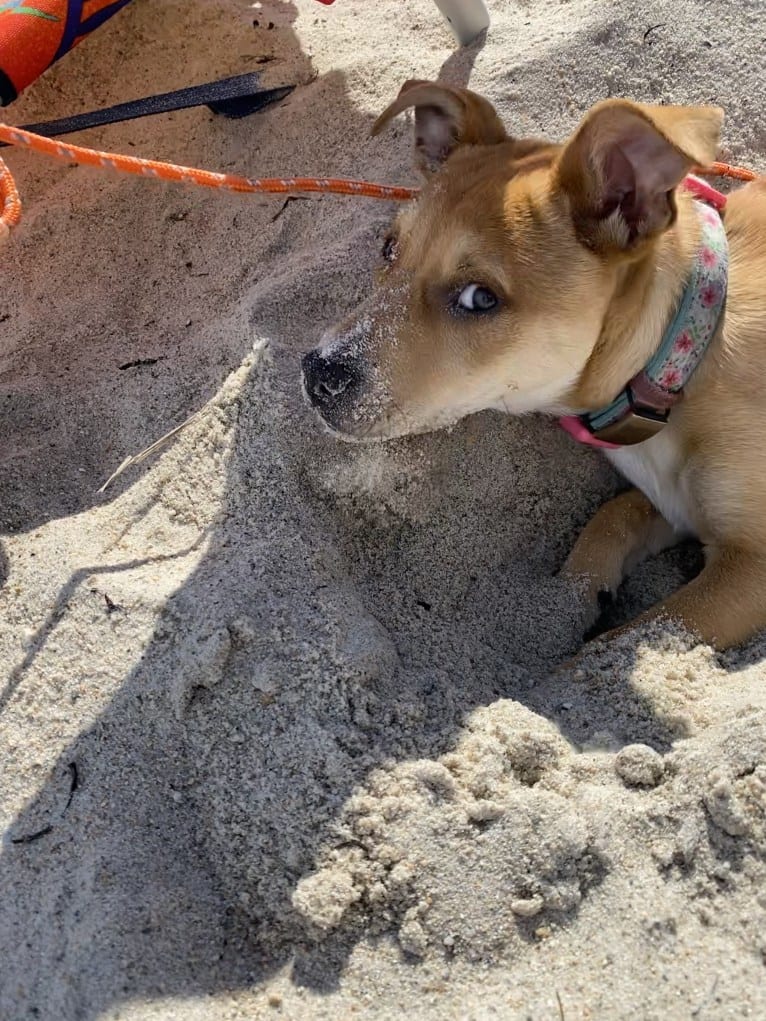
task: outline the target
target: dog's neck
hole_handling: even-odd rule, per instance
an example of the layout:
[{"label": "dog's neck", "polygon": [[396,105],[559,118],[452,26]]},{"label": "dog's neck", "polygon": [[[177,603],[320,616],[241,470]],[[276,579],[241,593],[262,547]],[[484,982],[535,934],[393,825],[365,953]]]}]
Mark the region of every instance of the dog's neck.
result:
[{"label": "dog's neck", "polygon": [[658,349],[668,322],[681,296],[700,242],[700,224],[690,195],[678,194],[678,213],[675,224],[657,240],[648,252],[635,261],[616,269],[612,293],[597,342],[577,382],[564,402],[574,412],[593,411],[604,406],[643,368]]}]

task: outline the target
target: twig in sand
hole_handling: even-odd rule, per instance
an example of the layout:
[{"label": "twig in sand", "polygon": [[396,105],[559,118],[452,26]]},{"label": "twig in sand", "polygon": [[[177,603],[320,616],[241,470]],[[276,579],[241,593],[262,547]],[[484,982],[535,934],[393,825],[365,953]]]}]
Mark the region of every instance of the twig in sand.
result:
[{"label": "twig in sand", "polygon": [[200,409],[179,425],[175,427],[156,441],[136,455],[129,455],[96,492],[101,495],[128,467],[138,464],[160,449],[171,439],[191,424],[207,410],[207,406]]},{"label": "twig in sand", "polygon": [[308,201],[307,197],[303,196],[288,196],[271,219],[272,224],[278,219],[284,211],[290,202],[299,201]]},{"label": "twig in sand", "polygon": [[[645,43],[649,40],[649,36],[654,32],[660,28],[665,27],[666,23],[658,23],[647,28],[643,35],[643,42]],[[648,42],[650,46],[652,44],[653,40]]]},{"label": "twig in sand", "polygon": [[158,357],[139,359],[127,362],[118,366],[118,370],[122,371],[130,368],[155,365],[160,360],[164,358],[164,356],[158,356]]},{"label": "twig in sand", "polygon": [[109,617],[113,612],[122,611],[123,607],[112,600],[107,593],[102,593],[96,588],[91,588],[90,590],[92,594],[98,595],[102,595],[104,600],[107,614]]},{"label": "twig in sand", "polygon": [[53,827],[50,825],[47,826],[31,834],[27,834],[19,837],[11,838],[11,844],[29,844],[52,832]]},{"label": "twig in sand", "polygon": [[65,807],[65,811],[70,807],[74,793],[78,790],[79,784],[79,776],[77,766],[75,762],[68,763],[68,768],[70,772],[70,789],[68,799]]},{"label": "twig in sand", "polygon": [[[51,833],[54,828],[52,824],[48,824],[40,829],[29,834],[25,834],[17,837],[11,837],[11,843],[17,845],[24,845],[32,843]],[[70,787],[67,801],[61,814],[68,809],[72,801],[74,794],[79,789],[79,776],[77,766],[75,762],[70,762],[67,767],[70,774]]]},{"label": "twig in sand", "polygon": [[561,998],[559,993],[556,989],[555,993],[558,1005],[560,1021],[565,1021],[565,1015],[563,1006]]},{"label": "twig in sand", "polygon": [[718,983],[719,977],[716,975],[711,988],[707,995],[698,1005],[698,1006],[691,1011],[691,1018],[697,1018],[705,1007],[709,1004],[715,993]]}]

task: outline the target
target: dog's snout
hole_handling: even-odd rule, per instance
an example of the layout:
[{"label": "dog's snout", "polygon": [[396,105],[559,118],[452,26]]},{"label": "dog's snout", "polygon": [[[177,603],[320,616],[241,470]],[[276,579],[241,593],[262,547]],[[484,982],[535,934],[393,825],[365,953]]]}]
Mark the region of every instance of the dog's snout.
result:
[{"label": "dog's snout", "polygon": [[361,377],[359,366],[355,362],[335,357],[324,357],[319,350],[315,349],[303,357],[302,364],[303,375],[306,391],[313,404],[323,410],[330,410],[335,406],[359,384]]}]

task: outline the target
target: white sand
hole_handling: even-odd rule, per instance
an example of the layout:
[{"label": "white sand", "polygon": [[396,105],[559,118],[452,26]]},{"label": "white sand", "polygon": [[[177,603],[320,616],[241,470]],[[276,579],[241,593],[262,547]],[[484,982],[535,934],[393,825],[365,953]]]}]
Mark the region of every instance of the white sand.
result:
[{"label": "white sand", "polygon": [[[446,433],[367,448],[341,446],[322,434],[299,398],[298,355],[367,291],[390,206],[340,197],[290,202],[232,197],[53,165],[30,153],[9,154],[25,200],[24,224],[3,252],[0,507],[4,559],[0,633],[3,846],[0,897],[0,1016],[3,1020],[313,1018],[709,1019],[766,1017],[766,643],[720,657],[665,634],[646,634],[595,654],[577,677],[550,673],[580,642],[579,607],[553,575],[583,522],[618,483],[606,465],[545,422],[481,415]],[[239,123],[196,110],[79,135],[84,143],[246,174],[339,174],[412,183],[407,122],[370,141],[367,127],[407,77],[444,77],[487,94],[516,132],[563,137],[595,100],[617,93],[648,101],[717,102],[726,108],[725,147],[732,160],[764,168],[762,3],[496,2],[487,45],[459,53],[430,0],[268,3],[258,12],[243,0],[136,0],[7,111],[20,124],[255,68],[261,55],[265,84],[300,83],[288,101]],[[648,563],[627,585],[615,615],[622,618],[674,586],[699,563],[691,547]],[[160,456],[128,471],[102,498],[95,491],[120,462],[205,405],[208,411]]]}]

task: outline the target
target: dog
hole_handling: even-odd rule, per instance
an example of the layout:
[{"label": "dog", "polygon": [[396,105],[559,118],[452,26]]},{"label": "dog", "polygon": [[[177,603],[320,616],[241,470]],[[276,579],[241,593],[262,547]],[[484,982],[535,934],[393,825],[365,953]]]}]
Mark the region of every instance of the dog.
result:
[{"label": "dog", "polygon": [[468,90],[409,80],[372,128],[375,135],[406,109],[414,109],[415,160],[425,179],[421,194],[398,214],[383,245],[383,268],[369,299],[352,315],[326,331],[301,363],[304,393],[327,427],[340,438],[367,441],[440,428],[483,409],[556,415],[575,437],[598,446],[634,487],[606,503],[586,525],[561,571],[581,588],[591,623],[598,618],[603,599],[641,559],[693,536],[706,548],[701,574],[640,618],[672,618],[702,642],[720,650],[743,643],[766,625],[766,180],[735,189],[719,214],[687,191],[689,171],[714,161],[724,114],[716,107],[653,106],[612,98],[592,108],[565,144],[511,137],[489,101]]}]

